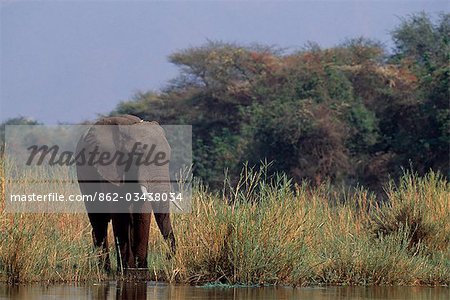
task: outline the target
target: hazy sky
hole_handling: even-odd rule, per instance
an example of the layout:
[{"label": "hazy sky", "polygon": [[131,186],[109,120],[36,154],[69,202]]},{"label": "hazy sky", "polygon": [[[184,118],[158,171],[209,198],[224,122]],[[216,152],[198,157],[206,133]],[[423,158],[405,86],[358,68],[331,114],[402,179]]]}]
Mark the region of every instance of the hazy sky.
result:
[{"label": "hazy sky", "polygon": [[365,36],[385,43],[388,47],[393,46],[388,33],[400,22],[399,18],[415,12],[424,11],[434,14],[440,11],[449,12],[449,1],[289,1],[262,2],[258,1],[173,1],[169,2],[139,1],[130,2],[110,1],[33,2],[1,0],[0,69],[0,120],[22,115],[50,124],[61,122],[78,122],[96,117],[98,113],[108,113],[122,100],[128,99],[138,91],[157,90],[177,74],[177,69],[167,61],[167,56],[175,51],[189,47],[202,45],[208,40],[219,40],[229,42],[270,44],[294,50],[300,48],[308,41],[314,41],[325,47],[336,45],[349,37]]}]

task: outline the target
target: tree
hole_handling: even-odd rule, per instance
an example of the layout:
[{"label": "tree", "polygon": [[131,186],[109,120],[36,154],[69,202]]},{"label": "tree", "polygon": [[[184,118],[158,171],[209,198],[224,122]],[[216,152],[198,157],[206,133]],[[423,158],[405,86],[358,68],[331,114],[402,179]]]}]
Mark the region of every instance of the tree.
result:
[{"label": "tree", "polygon": [[6,125],[42,125],[42,123],[30,118],[22,116],[18,116],[20,117],[11,118],[5,121],[0,124],[0,152],[3,153],[4,146],[5,144],[5,139]]},{"label": "tree", "polygon": [[273,161],[270,171],[285,172],[297,181],[307,179],[316,184],[329,179],[334,183],[363,184],[378,188],[391,175],[397,176],[403,167],[413,166],[420,174],[431,169],[447,173],[450,130],[448,99],[448,81],[449,73],[448,58],[449,14],[442,14],[436,23],[423,13],[405,19],[392,33],[396,48],[394,55],[388,55],[381,43],[364,38],[351,39],[333,48],[323,49],[313,43],[297,53],[285,53],[273,47],[247,46],[217,42],[210,42],[202,46],[179,51],[170,56],[170,61],[180,68],[180,74],[161,92],[140,93],[130,101],[121,103],[114,113],[132,113],[144,118],[172,124],[189,124],[193,126],[194,173],[208,182],[222,182],[225,168],[232,177],[238,175],[243,163],[259,164],[263,160]]}]

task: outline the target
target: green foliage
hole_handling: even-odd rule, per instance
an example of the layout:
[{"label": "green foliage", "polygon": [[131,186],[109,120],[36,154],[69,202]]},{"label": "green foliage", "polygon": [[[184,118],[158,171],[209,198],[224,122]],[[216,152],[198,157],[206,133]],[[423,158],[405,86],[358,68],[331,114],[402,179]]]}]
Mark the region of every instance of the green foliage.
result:
[{"label": "green foliage", "polygon": [[306,179],[317,184],[329,179],[336,183],[353,184],[359,182],[378,189],[389,173],[395,176],[401,175],[401,166],[411,166],[421,174],[431,169],[447,174],[449,162],[448,157],[450,131],[449,90],[449,14],[442,14],[437,21],[422,13],[404,19],[392,33],[396,52],[389,56],[380,43],[362,37],[348,40],[334,48],[322,49],[312,42],[299,52],[287,54],[279,49],[259,45],[247,46],[212,41],[203,46],[191,48],[174,53],[169,60],[180,68],[180,75],[169,83],[166,89],[159,93],[138,94],[132,101],[121,103],[114,113],[130,113],[164,123],[193,125],[194,173],[207,182],[221,182],[225,168],[233,176],[237,176],[243,163],[257,164],[264,159],[274,162],[270,171],[283,171],[298,181]]},{"label": "green foliage", "polygon": [[4,150],[5,137],[6,127],[8,125],[39,125],[43,124],[37,121],[26,117],[21,116],[19,117],[11,118],[5,121],[0,124],[0,154],[2,154]]},{"label": "green foliage", "polygon": [[402,24],[392,32],[393,39],[395,43],[397,55],[402,58],[405,57],[412,57],[421,64],[429,68],[439,64],[448,63],[450,52],[449,44],[450,30],[450,14],[441,14],[438,21],[435,24],[428,15],[422,12],[411,16],[407,18],[402,19]]},{"label": "green foliage", "polygon": [[416,89],[413,94],[409,95],[410,103],[403,103],[397,101],[387,107],[395,120],[386,118],[385,124],[392,124],[397,123],[396,128],[392,129],[387,133],[392,140],[392,144],[400,146],[397,164],[405,164],[409,161],[422,173],[430,169],[439,170],[445,174],[449,173],[449,129],[450,117],[449,102],[450,95],[449,78],[450,74],[449,70],[450,48],[449,40],[450,30],[450,14],[441,14],[437,21],[433,22],[428,15],[421,13],[403,20],[401,25],[393,31],[393,38],[397,48],[394,58],[406,67],[412,70],[417,78]]}]

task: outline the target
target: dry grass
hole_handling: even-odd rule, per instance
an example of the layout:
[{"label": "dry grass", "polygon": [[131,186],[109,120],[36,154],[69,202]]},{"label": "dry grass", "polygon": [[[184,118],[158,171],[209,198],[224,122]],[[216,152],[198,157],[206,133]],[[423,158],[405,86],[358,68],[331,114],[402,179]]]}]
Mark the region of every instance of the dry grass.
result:
[{"label": "dry grass", "polygon": [[[398,185],[390,184],[386,189],[390,202],[378,206],[373,197],[363,189],[348,194],[345,201],[329,201],[335,198],[333,190],[327,184],[313,190],[306,185],[294,186],[284,175],[266,179],[264,172],[247,169],[243,172],[239,185],[222,193],[213,193],[199,183],[194,183],[192,213],[175,215],[173,220],[178,247],[176,255],[170,260],[165,259],[167,248],[154,223],[152,224],[149,260],[152,279],[199,284],[210,282],[233,284],[279,284],[300,285],[323,284],[370,285],[450,285],[450,184],[439,175],[431,173],[422,178],[406,173]],[[97,263],[97,255],[92,249],[89,223],[85,214],[11,214],[0,212],[0,280],[9,282],[102,280],[107,278]],[[2,187],[5,178],[1,175]]]}]

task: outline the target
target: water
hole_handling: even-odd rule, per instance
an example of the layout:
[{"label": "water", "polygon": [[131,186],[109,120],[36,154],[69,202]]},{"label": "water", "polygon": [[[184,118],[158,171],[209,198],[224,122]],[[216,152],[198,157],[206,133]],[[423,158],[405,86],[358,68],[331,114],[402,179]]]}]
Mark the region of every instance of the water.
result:
[{"label": "water", "polygon": [[239,287],[197,287],[181,285],[169,285],[155,282],[139,283],[122,283],[110,282],[108,283],[75,286],[71,285],[52,285],[48,286],[36,285],[12,286],[0,285],[0,299],[109,299],[187,299],[195,300],[212,299],[275,299],[279,300],[296,299],[328,300],[341,299],[406,299],[410,300],[419,299],[450,299],[450,289],[442,287],[438,288],[418,287],[310,287],[306,288],[274,287],[249,288]]}]

